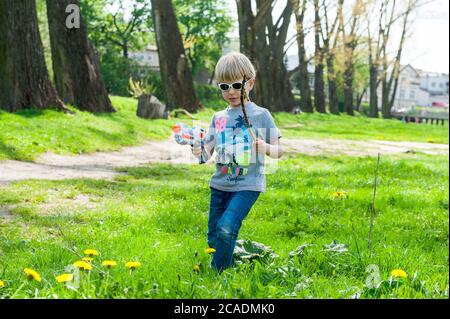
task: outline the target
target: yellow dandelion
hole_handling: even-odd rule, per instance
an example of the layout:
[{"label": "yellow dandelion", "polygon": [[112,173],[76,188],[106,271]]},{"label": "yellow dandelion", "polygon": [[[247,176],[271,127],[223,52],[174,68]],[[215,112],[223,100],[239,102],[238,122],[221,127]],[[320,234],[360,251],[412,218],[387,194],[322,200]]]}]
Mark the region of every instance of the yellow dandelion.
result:
[{"label": "yellow dandelion", "polygon": [[118,265],[117,264],[115,261],[111,260],[106,260],[102,262],[102,265],[108,268],[111,268]]},{"label": "yellow dandelion", "polygon": [[333,198],[337,198],[346,197],[347,193],[344,191],[338,191],[333,193]]},{"label": "yellow dandelion", "polygon": [[136,261],[130,261],[125,264],[125,266],[131,270],[133,270],[141,266],[141,263]]},{"label": "yellow dandelion", "polygon": [[0,288],[4,287],[5,286],[5,282],[1,280],[0,281]]},{"label": "yellow dandelion", "polygon": [[73,279],[73,274],[64,274],[60,275],[56,277],[56,281],[59,283],[72,281]]},{"label": "yellow dandelion", "polygon": [[193,268],[194,272],[199,273],[201,269],[200,266],[200,264],[196,264]]},{"label": "yellow dandelion", "polygon": [[93,249],[86,249],[85,251],[84,249],[84,254],[90,256],[88,257],[98,256],[99,254],[97,250]]},{"label": "yellow dandelion", "polygon": [[206,253],[211,254],[215,253],[216,251],[216,249],[212,248],[208,247],[210,248],[206,248],[205,251]]},{"label": "yellow dandelion", "polygon": [[404,270],[400,269],[395,269],[391,272],[391,276],[395,278],[405,278],[407,277],[407,273]]},{"label": "yellow dandelion", "polygon": [[86,261],[80,260],[81,261],[77,261],[72,265],[81,270],[91,270],[93,267],[88,263]]},{"label": "yellow dandelion", "polygon": [[83,256],[82,261],[88,262],[89,263],[93,261],[93,258],[91,257],[84,257]]},{"label": "yellow dandelion", "polygon": [[27,276],[28,279],[30,280],[34,280],[40,282],[42,281],[41,276],[34,270],[29,268],[25,268],[24,271]]}]

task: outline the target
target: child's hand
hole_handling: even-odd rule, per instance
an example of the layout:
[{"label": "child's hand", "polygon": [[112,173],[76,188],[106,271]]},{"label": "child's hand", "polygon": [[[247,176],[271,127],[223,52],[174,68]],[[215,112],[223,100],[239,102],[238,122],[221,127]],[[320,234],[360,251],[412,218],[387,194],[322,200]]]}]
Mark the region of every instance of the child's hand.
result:
[{"label": "child's hand", "polygon": [[196,158],[200,158],[202,153],[202,149],[200,145],[196,145],[191,147],[192,153]]},{"label": "child's hand", "polygon": [[256,142],[253,143],[253,147],[255,147],[257,153],[266,154],[267,148],[269,147],[267,143],[263,140],[261,139],[257,139]]}]

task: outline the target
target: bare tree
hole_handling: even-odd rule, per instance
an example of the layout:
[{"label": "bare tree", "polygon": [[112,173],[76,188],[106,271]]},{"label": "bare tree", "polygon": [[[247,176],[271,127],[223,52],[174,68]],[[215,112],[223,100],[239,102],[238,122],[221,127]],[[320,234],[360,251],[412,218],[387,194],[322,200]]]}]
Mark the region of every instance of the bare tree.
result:
[{"label": "bare tree", "polygon": [[401,67],[400,63],[404,44],[407,36],[407,32],[410,21],[411,15],[415,9],[419,6],[419,0],[408,0],[406,7],[400,15],[402,18],[402,26],[400,39],[396,55],[392,62],[392,69],[388,77],[389,72],[388,69],[390,64],[388,60],[387,45],[383,47],[382,51],[383,55],[383,66],[382,89],[382,112],[383,118],[391,118],[391,112],[395,99]]},{"label": "bare tree", "polygon": [[50,81],[46,66],[42,44],[38,27],[36,7],[35,1],[25,0],[0,0],[0,107],[12,112],[29,108],[43,109],[53,107],[63,110],[67,110]]},{"label": "bare tree", "polygon": [[88,38],[87,31],[82,17],[80,17],[80,28],[76,28],[68,29],[66,25],[66,8],[71,4],[79,5],[79,0],[47,0],[47,11],[49,26],[51,44],[54,75],[56,87],[61,97],[65,103],[70,103],[82,110],[93,112],[113,112],[115,111],[108,96],[100,70],[100,65],[99,60]]},{"label": "bare tree", "polygon": [[[321,32],[323,44],[323,52],[326,60],[327,68],[328,99],[329,103],[329,107],[330,113],[335,114],[339,114],[337,87],[335,64],[336,55],[337,47],[339,36],[339,32],[338,24],[340,13],[342,10],[343,1],[338,1],[336,16],[332,24],[330,26],[329,16],[328,18],[329,7],[326,0],[324,0],[322,6],[324,9],[323,20],[324,18],[324,27]],[[322,31],[325,29],[325,32]]]},{"label": "bare tree", "polygon": [[[381,0],[373,3],[372,7],[367,10],[367,16],[366,14],[367,24],[369,59],[369,74],[370,110],[369,117],[378,117],[378,91],[379,83],[385,79],[387,75],[387,59],[384,60],[383,68],[383,72],[379,72],[382,65],[382,53],[385,52],[390,38],[392,28],[395,22],[400,16],[396,14],[396,10],[397,4],[396,0]],[[371,33],[371,22],[378,19],[377,32]],[[376,41],[373,37],[375,33],[378,33]],[[377,17],[374,12],[378,12]],[[384,85],[386,85],[386,81],[383,81]],[[375,9],[379,6],[378,10]],[[369,17],[369,12],[371,13]]]},{"label": "bare tree", "polygon": [[291,16],[293,12],[293,0],[288,0],[280,16],[274,24],[272,13],[275,2],[268,0],[256,0],[256,15],[253,11],[251,0],[236,0],[238,14],[241,52],[246,53],[255,64],[258,73],[258,77],[255,83],[255,90],[254,99],[257,104],[263,105],[272,110],[281,111],[292,111],[295,107],[295,101],[292,92],[292,88],[289,79],[289,74],[284,63],[284,58],[286,53],[284,49]]},{"label": "bare tree", "polygon": [[[369,116],[374,118],[378,116],[378,88],[380,80],[379,77],[379,71],[381,63],[381,54],[383,49],[387,44],[387,40],[389,39],[391,27],[393,25],[395,4],[396,0],[391,1],[387,0],[382,0],[380,1],[375,1],[366,13],[369,57],[369,76],[370,112]],[[378,19],[378,33],[376,41],[374,39],[374,35],[371,31],[371,25],[375,19]],[[375,16],[377,7],[379,5],[378,16]],[[389,9],[389,3],[391,3],[390,10]],[[387,20],[388,15],[390,17],[388,21]]]},{"label": "bare tree", "polygon": [[169,109],[180,107],[184,108],[190,112],[196,112],[199,108],[200,103],[195,92],[192,76],[184,49],[181,35],[178,27],[172,2],[171,0],[152,0],[152,13],[156,34],[162,79],[165,86],[166,98],[166,102]]},{"label": "bare tree", "polygon": [[299,64],[298,70],[300,79],[300,93],[301,97],[300,102],[300,109],[305,112],[312,113],[314,112],[312,103],[310,86],[309,82],[308,65],[308,60],[306,56],[305,41],[305,34],[304,19],[305,17],[307,0],[303,0],[300,7],[300,0],[295,0],[295,4],[294,9],[296,20],[296,32],[298,48]]},{"label": "bare tree", "polygon": [[365,9],[365,4],[363,0],[356,0],[353,7],[350,19],[350,29],[348,33],[345,27],[346,27],[346,23],[344,23],[344,19],[343,10],[340,11],[339,23],[344,47],[344,60],[345,58],[344,67],[344,108],[347,114],[354,115],[354,90],[353,86],[355,71],[355,49],[359,43],[360,37],[358,33],[358,29],[360,21],[360,18]]}]

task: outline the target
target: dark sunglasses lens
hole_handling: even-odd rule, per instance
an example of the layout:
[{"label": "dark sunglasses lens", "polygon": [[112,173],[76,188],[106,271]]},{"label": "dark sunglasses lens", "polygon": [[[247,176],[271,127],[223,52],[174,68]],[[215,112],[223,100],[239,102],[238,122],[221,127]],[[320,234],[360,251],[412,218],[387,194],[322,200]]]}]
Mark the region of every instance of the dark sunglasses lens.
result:
[{"label": "dark sunglasses lens", "polygon": [[226,91],[231,87],[227,84],[220,84],[220,89],[224,91]]},{"label": "dark sunglasses lens", "polygon": [[236,90],[240,90],[242,87],[242,83],[235,83],[231,85],[233,86],[232,87]]}]

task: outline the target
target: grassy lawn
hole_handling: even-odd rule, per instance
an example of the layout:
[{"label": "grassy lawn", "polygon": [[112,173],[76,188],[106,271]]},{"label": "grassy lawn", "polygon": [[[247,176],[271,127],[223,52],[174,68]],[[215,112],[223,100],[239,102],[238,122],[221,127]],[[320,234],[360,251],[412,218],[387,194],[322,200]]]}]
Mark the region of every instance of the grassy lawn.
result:
[{"label": "grassy lawn", "polygon": [[[66,298],[329,298],[448,298],[449,277],[448,266],[448,177],[448,157],[408,154],[401,157],[382,157],[380,165],[372,241],[373,254],[366,248],[376,159],[368,157],[352,157],[292,156],[281,161],[277,174],[268,175],[268,192],[261,195],[244,223],[238,238],[254,240],[269,246],[280,256],[271,261],[246,264],[227,270],[220,277],[208,268],[210,257],[205,251],[209,195],[208,183],[213,166],[155,165],[138,168],[122,168],[123,174],[111,181],[86,179],[57,181],[24,181],[0,188],[0,206],[12,206],[13,219],[0,222],[0,279],[5,284],[0,290],[0,298],[23,298],[27,297]],[[71,265],[81,257],[86,248],[96,249],[101,254],[93,259],[94,269],[79,273],[79,281],[68,286],[55,280],[55,276],[65,273],[76,273]],[[376,288],[369,289],[364,286],[370,273],[365,271],[370,264],[378,267],[381,284]],[[23,271],[26,267],[36,270],[42,277],[42,282],[28,281]],[[407,272],[407,278],[389,282],[391,271],[397,267]],[[324,246],[333,242],[347,245],[348,250],[341,252],[325,251]],[[304,244],[308,244],[301,256],[290,258],[289,252]],[[129,261],[138,261],[143,265],[132,272],[123,265]],[[107,270],[100,262],[109,258],[117,262],[117,267]],[[113,115],[107,119],[99,117],[99,121],[113,122]],[[345,191],[347,195],[335,197],[337,191]],[[192,269],[201,263],[199,273]],[[152,135],[151,129],[147,128],[146,134]]]},{"label": "grassy lawn", "polygon": [[[130,98],[112,97],[112,103],[119,112],[112,114],[92,114],[76,110],[74,115],[51,111],[26,111],[13,114],[0,111],[0,160],[10,159],[25,160],[33,160],[40,154],[47,151],[65,154],[74,154],[99,151],[117,150],[124,146],[136,145],[151,138],[157,140],[169,137],[171,133],[170,127],[177,121],[183,121],[188,124],[192,123],[190,119],[155,120],[151,121],[141,119],[136,116],[137,101]],[[340,138],[365,140],[376,139],[399,141],[399,140],[440,143],[448,143],[448,122],[445,126],[405,124],[397,120],[370,119],[360,116],[352,117],[345,115],[336,116],[317,114],[306,114],[296,115],[284,113],[273,114],[277,124],[282,129],[283,137],[312,138]],[[209,123],[214,110],[209,107],[195,116],[203,123]],[[207,103],[203,103],[207,106],[212,107]]]},{"label": "grassy lawn", "polygon": [[0,159],[32,160],[41,153],[48,151],[65,154],[73,154],[98,151],[117,150],[124,146],[136,145],[147,139],[159,140],[169,137],[171,133],[170,128],[175,120],[157,120],[149,121],[136,117],[137,101],[129,98],[111,97],[113,104],[118,112],[111,114],[92,114],[88,112],[83,112],[72,108],[74,115],[48,110],[41,111],[29,110],[13,114],[0,111]]},{"label": "grassy lawn", "polygon": [[412,141],[430,143],[443,143],[448,144],[449,130],[448,121],[443,125],[420,124],[410,123],[407,124],[395,119],[388,120],[384,119],[374,119],[362,116],[350,116],[346,114],[336,115],[313,113],[315,114],[307,114],[295,115],[287,113],[278,113],[273,116],[282,129],[283,137],[298,138],[329,138],[363,140]]}]

